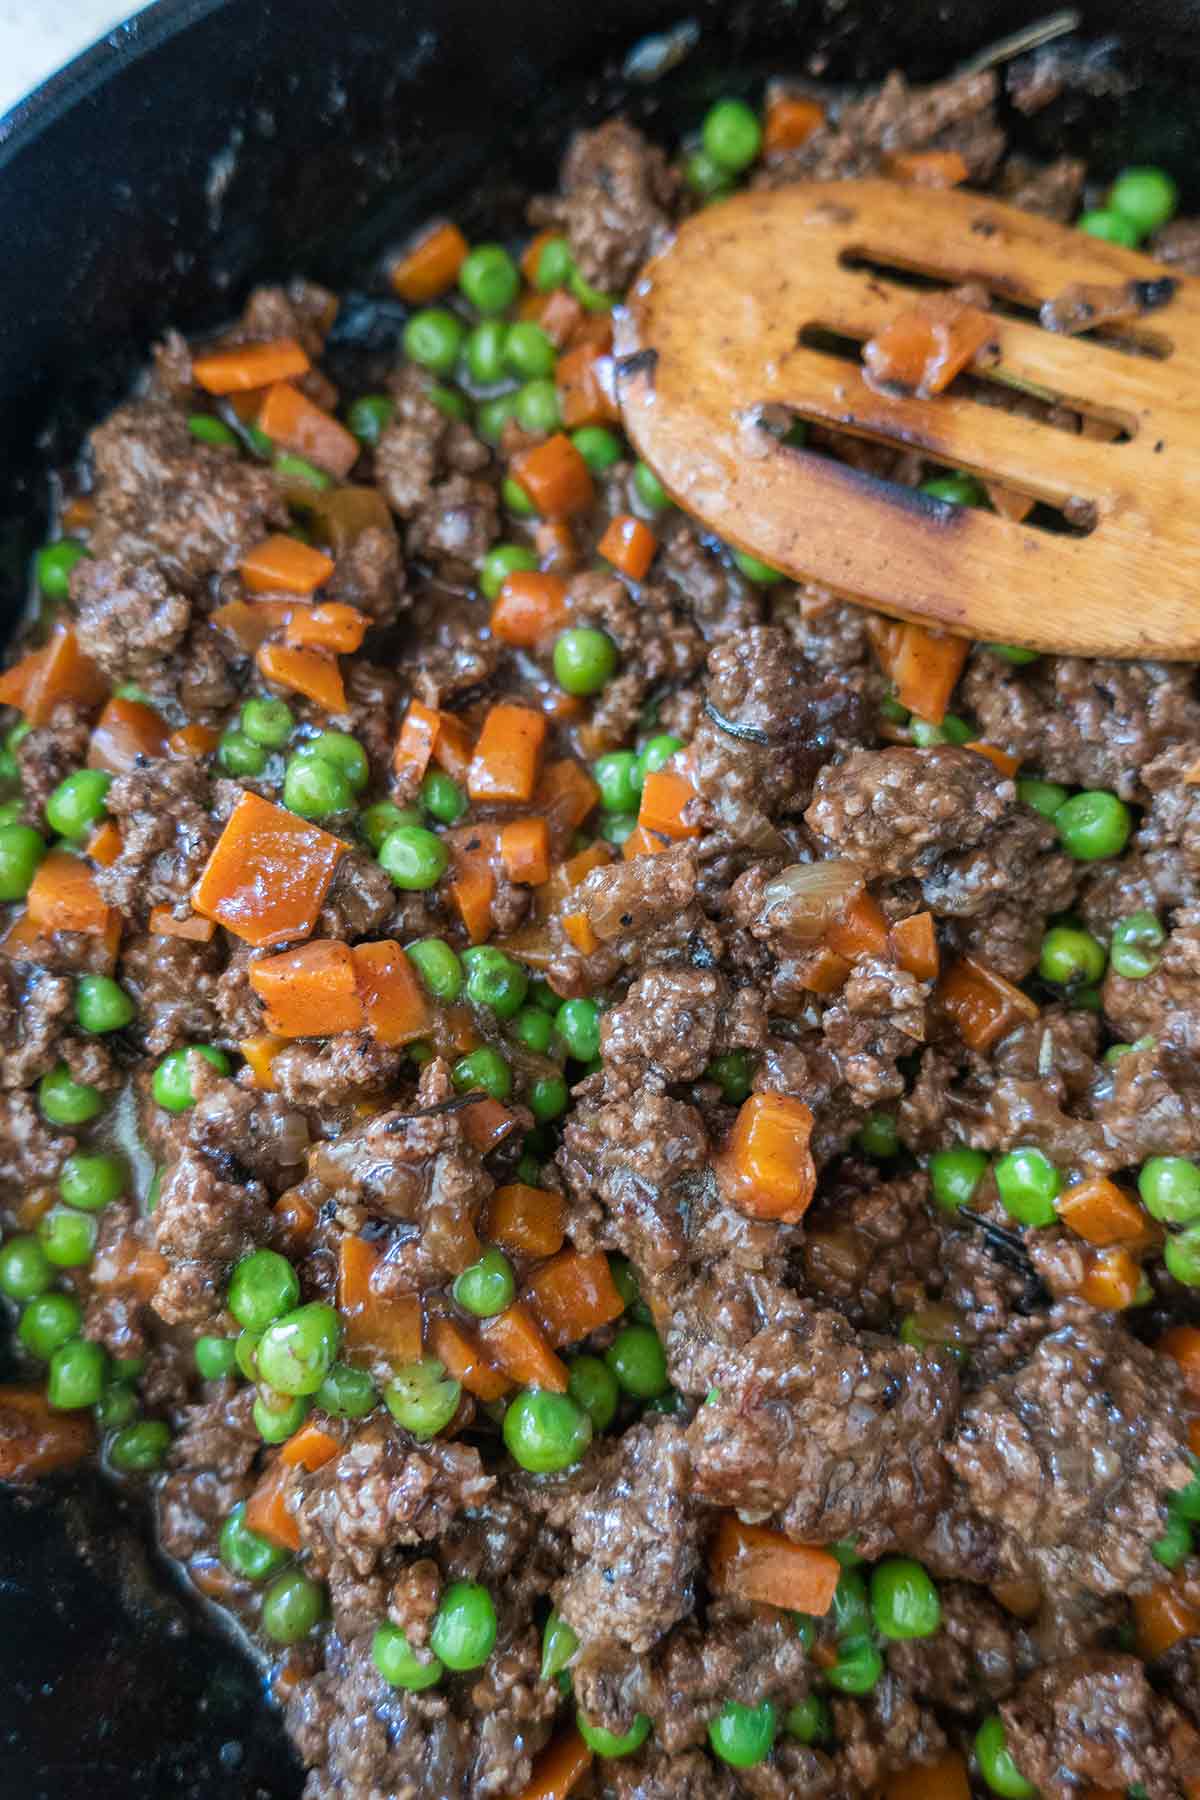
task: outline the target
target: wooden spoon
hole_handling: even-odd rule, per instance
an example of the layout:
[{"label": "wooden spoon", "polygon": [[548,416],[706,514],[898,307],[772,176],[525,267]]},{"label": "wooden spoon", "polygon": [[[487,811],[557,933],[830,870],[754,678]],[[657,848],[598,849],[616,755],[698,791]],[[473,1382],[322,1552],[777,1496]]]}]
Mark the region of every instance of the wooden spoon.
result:
[{"label": "wooden spoon", "polygon": [[[813,581],[884,611],[986,641],[1097,655],[1192,660],[1200,650],[1200,280],[1167,281],[1152,259],[971,192],[919,189],[873,180],[809,184],[746,193],[694,215],[640,275],[617,322],[615,379],[628,435],[675,500],[723,539],[797,579]],[[880,269],[980,284],[1006,312],[991,314],[996,361],[976,374],[1082,414],[1082,433],[990,406],[954,388],[933,398],[895,397],[868,387],[854,352],[920,299]],[[779,441],[780,412],[909,450],[1072,515],[1088,511],[1096,522],[1087,535],[958,505],[862,473],[815,448],[791,448]],[[1132,281],[1155,283],[1170,296],[1159,311],[1120,327],[1122,339],[1062,335],[1037,324],[1038,308],[1078,282],[1113,287]],[[831,353],[801,340],[814,329],[853,342]]]}]

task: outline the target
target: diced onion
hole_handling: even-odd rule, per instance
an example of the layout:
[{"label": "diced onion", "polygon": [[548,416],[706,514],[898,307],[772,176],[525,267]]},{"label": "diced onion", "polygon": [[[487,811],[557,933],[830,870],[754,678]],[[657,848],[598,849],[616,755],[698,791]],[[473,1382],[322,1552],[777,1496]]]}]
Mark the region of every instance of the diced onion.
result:
[{"label": "diced onion", "polygon": [[788,942],[797,945],[811,944],[820,941],[831,924],[840,917],[865,886],[863,872],[854,862],[838,858],[790,866],[764,886],[759,922]]}]

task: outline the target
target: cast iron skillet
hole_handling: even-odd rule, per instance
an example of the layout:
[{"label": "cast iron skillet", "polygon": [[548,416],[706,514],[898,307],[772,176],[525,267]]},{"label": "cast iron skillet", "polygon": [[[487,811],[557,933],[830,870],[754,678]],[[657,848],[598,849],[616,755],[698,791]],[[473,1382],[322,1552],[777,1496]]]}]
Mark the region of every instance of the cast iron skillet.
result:
[{"label": "cast iron skillet", "polygon": [[[622,105],[669,139],[692,124],[717,91],[751,90],[765,72],[788,68],[840,82],[877,79],[895,65],[916,79],[939,78],[983,46],[1049,13],[1054,0],[800,0],[505,0],[165,0],[83,56],[0,123],[0,632],[9,633],[25,602],[27,557],[41,535],[47,470],[73,456],[85,427],[119,397],[154,335],[169,321],[194,331],[232,314],[251,283],[303,271],[342,290],[367,282],[379,250],[445,202],[465,220],[518,216],[519,189],[545,185],[570,124]],[[0,1760],[4,1792],[33,1800],[288,1800],[303,1784],[254,1665],[195,1612],[150,1550],[140,1518],[92,1477],[28,1495],[0,1490]],[[1033,154],[1077,147],[1103,173],[1132,159],[1166,164],[1183,180],[1200,165],[1200,118],[1193,99],[1200,56],[1200,0],[1079,0],[1087,40],[1114,38],[1103,65],[1121,77],[1018,126]],[[698,48],[651,87],[623,79],[624,58],[640,38],[692,18],[701,28]],[[342,334],[395,335],[395,313],[359,303],[344,310]]]}]

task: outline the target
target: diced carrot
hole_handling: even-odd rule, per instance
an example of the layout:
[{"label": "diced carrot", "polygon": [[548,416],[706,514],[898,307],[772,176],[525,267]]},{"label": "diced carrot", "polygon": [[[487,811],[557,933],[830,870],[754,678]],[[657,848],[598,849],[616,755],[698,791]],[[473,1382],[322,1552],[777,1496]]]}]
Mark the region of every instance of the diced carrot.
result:
[{"label": "diced carrot", "polygon": [[93,496],[80,494],[75,496],[64,505],[61,517],[61,523],[64,533],[71,535],[89,532],[95,524],[97,509]]},{"label": "diced carrot", "polygon": [[1119,1244],[1134,1245],[1146,1243],[1148,1218],[1139,1204],[1107,1177],[1097,1176],[1073,1185],[1058,1197],[1057,1208],[1060,1219],[1077,1235],[1094,1246],[1105,1247]]},{"label": "diced carrot", "polygon": [[[1023,521],[1034,508],[1036,503],[1033,497],[992,482],[983,482],[985,493],[994,510],[1009,521],[1019,523]],[[1087,436],[1085,419],[1083,435]]]},{"label": "diced carrot", "polygon": [[364,639],[370,622],[365,614],[353,606],[335,602],[326,602],[322,604],[299,606],[291,613],[285,632],[285,642],[290,645],[306,645],[325,649],[335,653],[349,653],[359,650]]},{"label": "diced carrot", "polygon": [[1146,1593],[1132,1595],[1131,1599],[1139,1654],[1147,1661],[1153,1661],[1185,1638],[1200,1636],[1200,1613],[1184,1601],[1176,1581],[1164,1581]]},{"label": "diced carrot", "polygon": [[749,1216],[792,1223],[802,1218],[812,1199],[817,1178],[809,1145],[814,1117],[806,1104],[796,1097],[776,1091],[752,1094],[741,1106],[729,1142],[716,1163],[721,1185],[731,1203]]},{"label": "diced carrot", "polygon": [[238,1047],[240,1053],[249,1067],[256,1087],[261,1091],[275,1091],[276,1084],[273,1072],[274,1059],[287,1040],[273,1033],[262,1032],[240,1041]]},{"label": "diced carrot", "polygon": [[356,945],[351,952],[358,995],[367,1027],[379,1044],[390,1047],[406,1044],[426,1035],[432,1023],[432,1013],[424,990],[412,965],[399,944],[390,939]]},{"label": "diced carrot", "polygon": [[771,100],[767,107],[764,121],[763,152],[768,156],[800,147],[825,123],[825,109],[815,101],[780,94]]},{"label": "diced carrot", "polygon": [[847,959],[823,945],[816,948],[797,969],[795,977],[801,987],[820,996],[827,996],[839,991],[848,978],[852,965]]},{"label": "diced carrot", "polygon": [[1125,1310],[1135,1303],[1141,1280],[1141,1268],[1135,1257],[1121,1245],[1106,1247],[1088,1252],[1080,1294],[1090,1305],[1107,1310]]},{"label": "diced carrot", "polygon": [[500,833],[500,856],[506,874],[511,882],[518,885],[536,886],[548,880],[550,872],[549,830],[545,818],[535,817],[513,821],[503,826]]},{"label": "diced carrot", "polygon": [[584,1741],[576,1725],[572,1724],[563,1729],[536,1759],[530,1779],[515,1800],[565,1800],[578,1785],[591,1766],[593,1754]]},{"label": "diced carrot", "polygon": [[525,1303],[518,1301],[508,1307],[505,1311],[486,1321],[481,1329],[481,1340],[487,1357],[521,1386],[534,1386],[561,1393],[567,1392],[568,1374],[566,1367],[550,1346],[542,1329]]},{"label": "diced carrot", "polygon": [[565,426],[571,431],[585,425],[617,422],[621,416],[611,389],[611,359],[594,345],[582,343],[566,352],[558,361],[555,372],[561,415]]},{"label": "diced carrot", "polygon": [[30,1482],[45,1475],[77,1465],[95,1449],[95,1432],[89,1412],[55,1412],[50,1406],[42,1387],[0,1386],[0,1480],[16,1483]]},{"label": "diced carrot", "polygon": [[639,824],[626,838],[622,846],[622,858],[627,861],[632,860],[639,856],[658,854],[671,848],[671,843],[666,839],[655,834]]},{"label": "diced carrot", "polygon": [[441,714],[413,698],[409,704],[398,735],[393,755],[393,769],[396,774],[415,787],[427,770],[439,731]]},{"label": "diced carrot", "polygon": [[590,508],[594,501],[594,486],[589,468],[581,453],[566,434],[560,432],[514,457],[511,464],[511,473],[544,518],[565,519]]},{"label": "diced carrot", "polygon": [[169,736],[167,743],[167,749],[171,755],[179,757],[201,757],[214,751],[220,739],[220,734],[216,729],[202,724],[194,723],[178,729]]},{"label": "diced carrot", "polygon": [[302,694],[330,714],[344,713],[347,705],[343,681],[336,657],[323,650],[268,642],[261,646],[256,657],[257,667],[264,678],[288,690]]},{"label": "diced carrot", "polygon": [[942,291],[925,295],[905,309],[863,346],[862,356],[867,379],[885,389],[929,397],[940,393],[979,356],[994,335],[994,324],[989,314]]},{"label": "diced carrot", "polygon": [[451,896],[458,910],[471,945],[485,942],[492,929],[492,903],[495,897],[496,883],[495,874],[486,859],[477,858],[457,864],[450,886]]},{"label": "diced carrot", "polygon": [[677,772],[664,768],[647,774],[644,781],[638,815],[638,825],[644,829],[675,839],[693,838],[699,835],[699,825],[687,822],[683,816],[687,807],[696,797],[696,791],[692,784]]},{"label": "diced carrot", "polygon": [[613,344],[613,320],[611,312],[592,312],[586,311],[578,327],[571,335],[569,347],[587,345],[602,353],[610,352]]},{"label": "diced carrot", "polygon": [[963,957],[942,975],[936,993],[937,1002],[955,1025],[964,1042],[972,1049],[985,1054],[1020,1023],[1036,1020],[1039,1015],[1038,1005],[1019,989],[974,957]]},{"label": "diced carrot", "polygon": [[254,593],[281,592],[308,596],[334,574],[334,561],[323,552],[287,534],[272,534],[243,555],[240,567],[241,578],[246,588]]},{"label": "diced carrot", "polygon": [[559,872],[563,886],[562,891],[567,894],[584,881],[594,869],[608,865],[613,859],[613,853],[609,845],[600,838],[585,848],[577,852],[562,864]]},{"label": "diced carrot", "polygon": [[519,266],[525,281],[531,286],[536,286],[538,270],[542,253],[547,243],[559,234],[547,227],[534,235],[522,252],[519,261]]},{"label": "diced carrot", "polygon": [[257,426],[278,446],[311,462],[340,480],[346,477],[361,453],[358,441],[346,427],[296,388],[284,381],[269,387],[258,415]]},{"label": "diced carrot", "polygon": [[423,1353],[422,1302],[418,1294],[379,1295],[372,1286],[372,1278],[382,1259],[379,1253],[361,1237],[344,1233],[339,1244],[338,1301],[348,1348],[390,1357],[400,1364],[418,1361]]},{"label": "diced carrot", "polygon": [[537,297],[541,303],[537,313],[537,321],[558,349],[563,350],[576,339],[580,329],[588,315],[581,302],[566,289],[558,288]]},{"label": "diced carrot", "polygon": [[891,941],[888,923],[879,902],[864,889],[850,902],[841,918],[826,930],[824,940],[828,948],[850,961],[864,955],[883,958],[888,957]]},{"label": "diced carrot", "polygon": [[193,913],[181,918],[176,917],[169,906],[161,905],[150,909],[149,924],[150,932],[154,935],[174,937],[190,942],[205,943],[211,942],[217,928],[213,920]]},{"label": "diced carrot", "polygon": [[167,726],[159,713],[149,706],[129,698],[113,697],[106,704],[95,726],[89,745],[87,767],[125,774],[138,766],[139,759],[152,760],[165,756],[168,736]]},{"label": "diced carrot", "polygon": [[920,979],[937,979],[940,967],[940,958],[933,915],[926,910],[892,925],[890,932],[891,944],[900,967]]},{"label": "diced carrot", "polygon": [[513,1382],[488,1362],[478,1344],[460,1324],[444,1315],[432,1319],[429,1330],[429,1340],[432,1353],[442,1364],[447,1374],[478,1399],[487,1402],[498,1400],[511,1390]]},{"label": "diced carrot", "polygon": [[494,603],[490,619],[491,633],[502,642],[517,647],[533,649],[562,627],[567,618],[566,583],[558,576],[544,571],[526,570],[513,572],[506,578]]},{"label": "diced carrot", "polygon": [[283,339],[274,342],[247,344],[194,359],[191,370],[196,384],[211,394],[224,395],[252,391],[302,376],[310,370],[311,362],[303,348],[295,340]]},{"label": "diced carrot", "polygon": [[882,1800],[970,1800],[971,1790],[966,1762],[958,1751],[949,1751],[935,1763],[914,1765],[888,1778],[883,1789]]},{"label": "diced carrot", "polygon": [[467,775],[467,792],[473,801],[524,803],[532,800],[537,783],[547,727],[544,715],[530,708],[500,701],[492,706],[485,719]]},{"label": "diced carrot", "polygon": [[542,1323],[551,1343],[556,1346],[577,1342],[601,1326],[619,1317],[624,1309],[624,1303],[613,1281],[607,1257],[600,1251],[587,1253],[568,1247],[539,1267],[529,1279],[525,1291],[529,1302]]},{"label": "diced carrot", "polygon": [[355,960],[348,945],[337,939],[314,940],[297,948],[249,964],[250,985],[264,1003],[266,1028],[280,1037],[328,1036],[361,1029],[365,1023],[364,1008],[357,989]]},{"label": "diced carrot", "polygon": [[48,934],[60,931],[102,936],[109,930],[111,910],[101,896],[93,872],[82,858],[63,849],[52,848],[38,866],[26,898],[26,913],[35,929]]},{"label": "diced carrot", "polygon": [[369,1305],[372,1298],[370,1279],[380,1259],[379,1252],[362,1237],[347,1233],[339,1241],[338,1289],[337,1304],[347,1322],[358,1315]]},{"label": "diced carrot", "polygon": [[893,179],[912,185],[942,189],[952,188],[965,182],[969,172],[965,160],[958,151],[925,150],[893,153],[886,159],[886,171]]},{"label": "diced carrot", "polygon": [[580,558],[579,551],[572,528],[566,520],[545,520],[536,527],[534,535],[535,546],[542,570],[562,574],[568,574],[578,567]]},{"label": "diced carrot", "polygon": [[532,1258],[551,1256],[561,1249],[565,1232],[566,1205],[559,1194],[520,1183],[512,1183],[496,1189],[485,1203],[481,1220],[481,1235],[512,1254]]},{"label": "diced carrot", "polygon": [[1193,1398],[1200,1401],[1200,1328],[1187,1325],[1177,1325],[1171,1327],[1156,1340],[1155,1348],[1176,1362],[1182,1374],[1186,1388]]},{"label": "diced carrot", "polygon": [[[316,1208],[298,1187],[286,1191],[276,1203],[272,1211],[273,1220],[286,1248],[293,1253],[302,1252],[316,1226],[318,1216]],[[259,1087],[272,1085],[258,1082]]]},{"label": "diced carrot", "polygon": [[310,936],[345,846],[339,839],[251,792],[245,792],[235,807],[193,891],[192,906],[256,948]]},{"label": "diced carrot", "polygon": [[237,600],[227,602],[216,608],[210,616],[211,624],[229,636],[245,654],[254,654],[268,638],[285,628],[293,610],[294,602],[259,599],[252,602]]},{"label": "diced carrot", "polygon": [[312,1421],[307,1421],[281,1446],[280,1461],[290,1467],[300,1466],[311,1473],[316,1472],[341,1454],[342,1445],[339,1439]]},{"label": "diced carrot", "polygon": [[468,244],[460,229],[454,223],[446,222],[436,226],[426,233],[391,267],[390,278],[393,289],[404,300],[415,305],[427,303],[443,293],[452,286],[468,253]]},{"label": "diced carrot", "polygon": [[474,1149],[485,1155],[516,1129],[519,1115],[506,1108],[502,1102],[481,1094],[460,1114],[464,1136]]},{"label": "diced carrot", "polygon": [[89,859],[101,867],[111,867],[121,855],[123,844],[121,832],[112,819],[104,821],[93,833],[86,846],[86,852]]},{"label": "diced carrot", "polygon": [[546,763],[533,800],[538,811],[546,819],[553,838],[557,840],[569,839],[600,802],[600,789],[590,774],[572,757]]},{"label": "diced carrot", "polygon": [[969,648],[968,641],[915,624],[904,624],[901,629],[890,671],[895,682],[899,703],[923,719],[939,725],[943,720],[954,688],[962,671]]},{"label": "diced carrot", "polygon": [[276,1459],[247,1500],[244,1517],[246,1526],[280,1547],[293,1552],[300,1551],[302,1541],[296,1519],[285,1505],[285,1491],[289,1470],[286,1463]]},{"label": "diced carrot", "polygon": [[438,728],[433,753],[434,762],[460,784],[466,781],[474,749],[475,740],[466,724],[456,715],[443,711],[438,713]]},{"label": "diced carrot", "polygon": [[1200,1415],[1189,1420],[1187,1430],[1188,1446],[1194,1456],[1200,1456]]},{"label": "diced carrot", "polygon": [[60,623],[42,649],[30,653],[0,674],[0,703],[15,706],[30,724],[37,726],[47,723],[56,706],[64,701],[71,701],[85,709],[99,704],[108,692],[109,683],[97,664],[80,650],[74,629]]},{"label": "diced carrot", "polygon": [[826,1549],[794,1542],[782,1532],[760,1525],[743,1523],[733,1512],[724,1512],[709,1550],[708,1565],[711,1584],[717,1591],[747,1602],[757,1602],[822,1618],[830,1609],[841,1571],[837,1558]]},{"label": "diced carrot", "polygon": [[639,583],[645,578],[658,548],[657,537],[643,521],[632,515],[618,515],[612,519],[597,544],[597,553],[627,578]]},{"label": "diced carrot", "polygon": [[599,947],[599,941],[586,914],[578,912],[563,914],[561,920],[563,931],[574,948],[585,956],[591,956]]},{"label": "diced carrot", "polygon": [[988,759],[1003,777],[1014,778],[1020,766],[1020,759],[999,747],[983,741],[970,741],[964,747]]}]

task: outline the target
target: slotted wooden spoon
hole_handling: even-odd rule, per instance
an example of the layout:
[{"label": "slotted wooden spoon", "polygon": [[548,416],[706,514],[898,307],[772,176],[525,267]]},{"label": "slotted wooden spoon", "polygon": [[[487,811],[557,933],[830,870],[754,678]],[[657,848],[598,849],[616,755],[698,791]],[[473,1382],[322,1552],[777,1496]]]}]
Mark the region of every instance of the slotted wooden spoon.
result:
[{"label": "slotted wooden spoon", "polygon": [[[886,612],[987,641],[1090,654],[1185,659],[1200,657],[1200,280],[1181,279],[1164,307],[1120,329],[1130,344],[1060,335],[1037,324],[1037,308],[1073,284],[1161,280],[1165,271],[1147,257],[969,192],[924,190],[875,180],[798,185],[742,195],[694,215],[638,278],[616,327],[616,384],[628,435],[676,500],[722,538],[796,578],[815,581]],[[915,303],[912,287],[888,280],[881,267],[981,285],[1025,318],[993,314],[1000,360],[980,375],[1122,428],[1126,441],[1099,441],[950,392],[929,399],[889,397],[865,385],[859,361],[802,342],[811,329],[862,343]],[[907,448],[1061,510],[1069,501],[1091,503],[1096,523],[1088,535],[1074,535],[935,500],[861,473],[814,449],[789,448],[758,417],[764,407]]]}]

